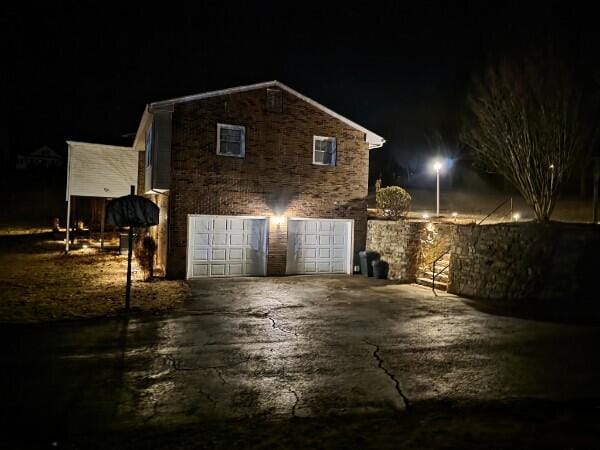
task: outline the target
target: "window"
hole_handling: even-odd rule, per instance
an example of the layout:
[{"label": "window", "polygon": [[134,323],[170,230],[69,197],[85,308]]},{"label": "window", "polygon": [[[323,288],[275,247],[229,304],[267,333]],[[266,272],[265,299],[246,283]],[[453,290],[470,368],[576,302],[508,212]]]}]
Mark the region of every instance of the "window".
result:
[{"label": "window", "polygon": [[267,110],[270,112],[281,113],[283,110],[283,98],[282,91],[278,89],[267,89]]},{"label": "window", "polygon": [[313,136],[313,164],[322,165],[326,165],[335,166],[336,162],[336,138],[329,137]]},{"label": "window", "polygon": [[236,125],[218,124],[217,127],[217,155],[229,156],[243,158],[245,155],[245,127]]},{"label": "window", "polygon": [[146,167],[148,167],[152,165],[153,151],[153,127],[151,126],[147,129],[145,145],[146,157]]}]

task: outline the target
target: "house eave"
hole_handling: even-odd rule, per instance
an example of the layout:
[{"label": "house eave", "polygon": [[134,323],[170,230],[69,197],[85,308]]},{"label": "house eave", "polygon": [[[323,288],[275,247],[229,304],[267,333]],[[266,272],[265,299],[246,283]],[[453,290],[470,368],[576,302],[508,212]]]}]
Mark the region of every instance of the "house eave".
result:
[{"label": "house eave", "polygon": [[[387,140],[366,128],[347,118],[316,101],[302,94],[277,80],[271,81],[219,90],[160,101],[149,104],[146,110],[149,113],[167,108],[172,108],[176,104],[184,103],[194,101],[215,97],[271,87],[275,87],[284,90],[352,127],[365,133],[365,140],[369,145],[369,149],[381,148]],[[138,138],[136,134],[136,143]]]}]

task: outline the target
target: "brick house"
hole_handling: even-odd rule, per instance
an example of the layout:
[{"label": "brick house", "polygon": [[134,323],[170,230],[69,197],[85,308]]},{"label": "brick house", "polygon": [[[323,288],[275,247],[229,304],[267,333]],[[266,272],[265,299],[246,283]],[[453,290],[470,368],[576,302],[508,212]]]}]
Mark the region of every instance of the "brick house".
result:
[{"label": "brick house", "polygon": [[383,138],[277,81],[273,81],[152,103],[147,106],[137,132],[134,146],[140,153],[138,192],[146,193],[161,209],[160,224],[153,232],[158,242],[158,264],[170,278],[219,276],[270,275],[328,273],[352,273],[357,262],[357,251],[364,249],[366,237],[369,150],[383,146]]}]

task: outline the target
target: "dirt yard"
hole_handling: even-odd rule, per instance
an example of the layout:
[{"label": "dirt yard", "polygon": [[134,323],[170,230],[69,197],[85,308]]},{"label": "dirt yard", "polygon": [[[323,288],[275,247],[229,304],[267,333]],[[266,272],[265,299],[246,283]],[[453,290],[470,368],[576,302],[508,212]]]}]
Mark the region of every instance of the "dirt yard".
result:
[{"label": "dirt yard", "polygon": [[[95,248],[79,248],[65,254],[61,236],[37,230],[38,232],[0,233],[0,323],[44,322],[57,320],[112,316],[121,312],[124,307],[126,268],[126,257]],[[188,285],[183,281],[170,281],[159,279],[149,282],[142,281],[141,273],[134,264],[131,306],[134,311],[157,312],[179,307],[189,295]]]}]

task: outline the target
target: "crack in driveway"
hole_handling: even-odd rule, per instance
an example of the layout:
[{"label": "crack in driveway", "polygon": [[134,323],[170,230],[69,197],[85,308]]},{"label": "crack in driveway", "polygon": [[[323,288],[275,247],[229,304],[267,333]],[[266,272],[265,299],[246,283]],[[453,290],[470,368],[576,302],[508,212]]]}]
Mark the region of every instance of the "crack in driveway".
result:
[{"label": "crack in driveway", "polygon": [[270,316],[271,312],[271,309],[264,314],[264,317],[271,321],[272,322],[272,326],[273,328],[281,331],[288,334],[292,334],[296,337],[298,337],[297,333],[296,332],[285,329],[279,326],[277,326],[276,321]]},{"label": "crack in driveway", "polygon": [[296,391],[292,389],[292,388],[288,386],[288,388],[289,392],[293,394],[295,398],[295,401],[293,407],[292,405],[291,414],[293,418],[294,418],[298,417],[296,415],[296,409],[300,401],[300,398]]},{"label": "crack in driveway", "polygon": [[[170,354],[167,354],[163,357],[170,363],[174,370],[179,371],[185,371],[208,370],[213,370],[218,371],[221,369],[226,369],[230,368],[249,362],[251,358],[248,356],[247,358],[231,364],[228,364],[213,366],[183,367],[179,361],[171,356]],[[221,379],[223,377],[220,375]]]},{"label": "crack in driveway", "polygon": [[384,365],[384,359],[379,355],[380,347],[379,345],[375,344],[365,341],[366,344],[375,348],[373,353],[373,357],[377,360],[378,366],[393,382],[397,393],[402,400],[407,411],[410,407],[410,403],[408,399],[402,391],[399,382],[393,373],[388,370]]}]

